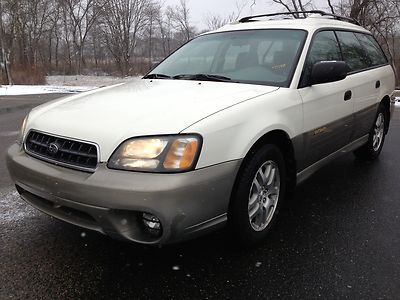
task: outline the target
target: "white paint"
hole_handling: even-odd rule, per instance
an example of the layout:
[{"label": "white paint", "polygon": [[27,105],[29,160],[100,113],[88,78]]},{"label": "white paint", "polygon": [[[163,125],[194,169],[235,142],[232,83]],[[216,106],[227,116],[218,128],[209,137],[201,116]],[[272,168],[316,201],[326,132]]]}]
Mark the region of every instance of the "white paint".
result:
[{"label": "white paint", "polygon": [[[150,80],[146,79],[131,82],[69,97],[38,107],[31,112],[27,125],[27,131],[34,129],[62,136],[93,142],[99,144],[101,161],[107,161],[118,145],[126,139],[138,136],[166,134],[177,134],[194,123],[226,108],[256,97],[275,91],[276,87],[257,85],[216,82],[203,82],[180,80]],[[202,133],[202,131],[191,131],[196,132]]]}]

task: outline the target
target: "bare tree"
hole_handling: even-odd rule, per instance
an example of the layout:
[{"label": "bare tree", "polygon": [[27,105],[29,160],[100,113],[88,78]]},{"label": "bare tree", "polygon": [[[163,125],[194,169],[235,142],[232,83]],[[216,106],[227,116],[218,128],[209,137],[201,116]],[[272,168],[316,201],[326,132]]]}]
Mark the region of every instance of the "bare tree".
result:
[{"label": "bare tree", "polygon": [[[215,30],[225,25],[233,22],[238,20],[240,17],[244,9],[248,4],[248,1],[244,0],[240,1],[236,1],[236,9],[226,17],[221,17],[223,16],[211,13],[210,13],[204,18],[208,30]],[[251,4],[252,5],[256,4],[255,3],[255,2]]]},{"label": "bare tree", "polygon": [[96,0],[60,0],[62,4],[62,8],[64,9],[65,16],[69,16],[66,19],[66,24],[70,29],[72,39],[73,49],[73,56],[75,57],[76,67],[76,71],[79,75],[81,72],[82,64],[84,64],[84,47],[89,33],[100,11],[96,6],[97,4]]},{"label": "bare tree", "polygon": [[[312,1],[307,1],[309,2],[304,3],[303,0],[272,0],[272,2],[278,4],[282,6],[289,12],[295,12],[304,11],[308,9],[309,8],[313,8],[313,6]],[[295,13],[293,14],[296,18],[300,16],[300,14],[299,13]]]},{"label": "bare tree", "polygon": [[148,42],[147,53],[148,67],[150,68],[152,66],[153,56],[153,50],[155,47],[155,37],[160,29],[159,27],[159,23],[161,11],[161,3],[154,1],[150,1],[146,9],[147,24],[145,27],[145,38]]},{"label": "bare tree", "polygon": [[190,13],[189,9],[187,5],[187,0],[180,0],[179,5],[177,5],[173,7],[169,7],[168,9],[174,23],[175,23],[175,27],[178,32],[183,35],[184,39],[184,41],[188,41],[189,40],[193,37],[193,33],[194,31],[192,25],[191,27],[190,18]]},{"label": "bare tree", "polygon": [[28,64],[32,66],[38,64],[38,60],[40,59],[42,63],[46,61],[42,54],[39,50],[39,45],[45,34],[49,29],[50,20],[50,16],[53,12],[52,10],[52,6],[49,0],[30,0],[32,1],[27,1],[26,10],[24,13],[26,13],[26,30],[28,50]]},{"label": "bare tree", "polygon": [[109,0],[104,4],[102,11],[103,26],[102,27],[104,40],[109,50],[116,62],[122,75],[126,75],[129,74],[131,65],[131,58],[137,45],[138,36],[142,33],[147,21],[146,16],[146,8],[149,1],[145,0]]},{"label": "bare tree", "polygon": [[173,17],[170,10],[168,9],[164,11],[161,11],[159,15],[158,16],[157,21],[159,29],[159,33],[160,35],[159,37],[161,42],[163,53],[162,53],[164,57],[171,53],[172,49],[172,45],[171,45],[173,38]]},{"label": "bare tree", "polygon": [[[75,74],[95,69],[107,73],[117,72],[123,75],[145,72],[153,60],[167,56],[179,46],[196,35],[197,30],[193,25],[187,0],[180,0],[177,5],[166,7],[161,0],[0,0],[0,60],[2,60],[3,82],[8,82],[5,67],[11,66],[14,81],[20,82],[31,76],[34,70],[42,70],[42,83],[45,73],[54,72]],[[400,42],[400,4],[399,0],[329,0],[317,2],[308,0],[269,0],[270,4],[278,5],[287,12],[301,11],[294,17],[303,17],[301,12],[313,8],[327,9],[332,12],[356,18],[362,25],[373,32],[385,50],[391,57],[394,65],[400,68],[400,57],[398,49]],[[232,12],[224,17],[210,13],[204,22],[210,31],[239,19],[244,8],[257,4],[264,3],[265,0],[238,0]]]},{"label": "bare tree", "polygon": [[8,84],[12,85],[13,84],[9,68],[8,53],[6,50],[5,38],[5,33],[3,21],[3,8],[1,0],[0,3],[0,86],[2,80],[3,74],[1,73],[4,73]]},{"label": "bare tree", "polygon": [[62,24],[60,21],[61,15],[62,17],[61,11],[61,7],[59,2],[55,2],[53,5],[52,13],[50,14],[49,19],[48,44],[48,63],[51,67],[53,60],[53,53],[54,55],[55,68],[57,69],[59,65],[59,49],[61,40],[61,36]]}]

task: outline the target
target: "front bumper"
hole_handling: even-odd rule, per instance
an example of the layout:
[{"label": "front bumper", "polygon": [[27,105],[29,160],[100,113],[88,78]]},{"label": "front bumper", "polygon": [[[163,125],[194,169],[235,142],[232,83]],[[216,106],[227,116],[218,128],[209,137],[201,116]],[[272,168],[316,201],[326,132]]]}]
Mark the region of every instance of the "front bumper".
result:
[{"label": "front bumper", "polygon": [[[153,174],[111,170],[107,168],[105,164],[100,164],[95,173],[87,173],[58,166],[28,156],[19,145],[15,144],[9,148],[7,155],[7,165],[11,176],[17,188],[23,199],[40,210],[57,218],[76,225],[103,233],[114,237],[147,244],[164,244],[187,239],[224,224],[227,219],[227,212],[232,189],[240,164],[240,160],[228,162],[186,173],[176,174]],[[141,212],[151,213],[160,219],[162,226],[162,235],[154,238],[142,225]]]}]

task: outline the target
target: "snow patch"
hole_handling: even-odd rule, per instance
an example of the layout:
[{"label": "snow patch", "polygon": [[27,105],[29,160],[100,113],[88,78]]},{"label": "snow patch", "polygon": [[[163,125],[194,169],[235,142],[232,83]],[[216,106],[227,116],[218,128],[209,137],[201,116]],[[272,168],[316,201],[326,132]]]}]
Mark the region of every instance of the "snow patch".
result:
[{"label": "snow patch", "polygon": [[123,78],[111,76],[93,76],[81,75],[73,76],[55,75],[53,76],[47,76],[46,79],[47,84],[53,86],[84,86],[99,87],[112,85],[120,83],[124,83],[136,77],[129,77]]},{"label": "snow patch", "polygon": [[0,189],[0,224],[4,224],[17,222],[23,220],[23,219],[32,217],[36,215],[36,211],[31,207],[21,200],[20,200],[18,192],[14,189]]},{"label": "snow patch", "polygon": [[51,94],[55,93],[60,94],[66,94],[83,92],[95,89],[98,87],[76,86],[44,86],[22,85],[16,85],[10,86],[6,85],[2,85],[0,88],[0,96],[28,95],[41,94]]},{"label": "snow patch", "polygon": [[98,88],[127,82],[133,79],[137,79],[140,77],[130,77],[122,78],[110,76],[87,76],[83,75],[75,76],[68,76],[59,75],[55,76],[46,76],[47,85],[15,85],[11,86],[7,85],[0,85],[0,96],[30,95],[39,94],[50,94],[54,93],[61,94],[65,94],[78,93],[92,90]]}]

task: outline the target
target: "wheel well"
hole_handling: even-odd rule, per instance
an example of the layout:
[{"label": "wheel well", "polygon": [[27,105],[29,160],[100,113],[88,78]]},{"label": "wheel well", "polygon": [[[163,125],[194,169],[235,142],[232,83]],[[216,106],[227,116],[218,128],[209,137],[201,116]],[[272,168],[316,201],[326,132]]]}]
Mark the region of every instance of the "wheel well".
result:
[{"label": "wheel well", "polygon": [[250,149],[246,155],[242,162],[238,174],[238,178],[242,169],[253,154],[265,144],[272,144],[277,146],[281,150],[285,160],[288,178],[287,177],[288,183],[287,181],[288,192],[295,188],[296,182],[296,163],[294,149],[293,144],[291,140],[286,132],[282,130],[274,130],[269,132],[261,137],[257,141]]},{"label": "wheel well", "polygon": [[386,122],[385,123],[385,134],[387,134],[389,129],[390,117],[390,98],[389,96],[385,96],[381,101],[381,105],[385,108],[387,114],[387,118],[385,118]]}]

